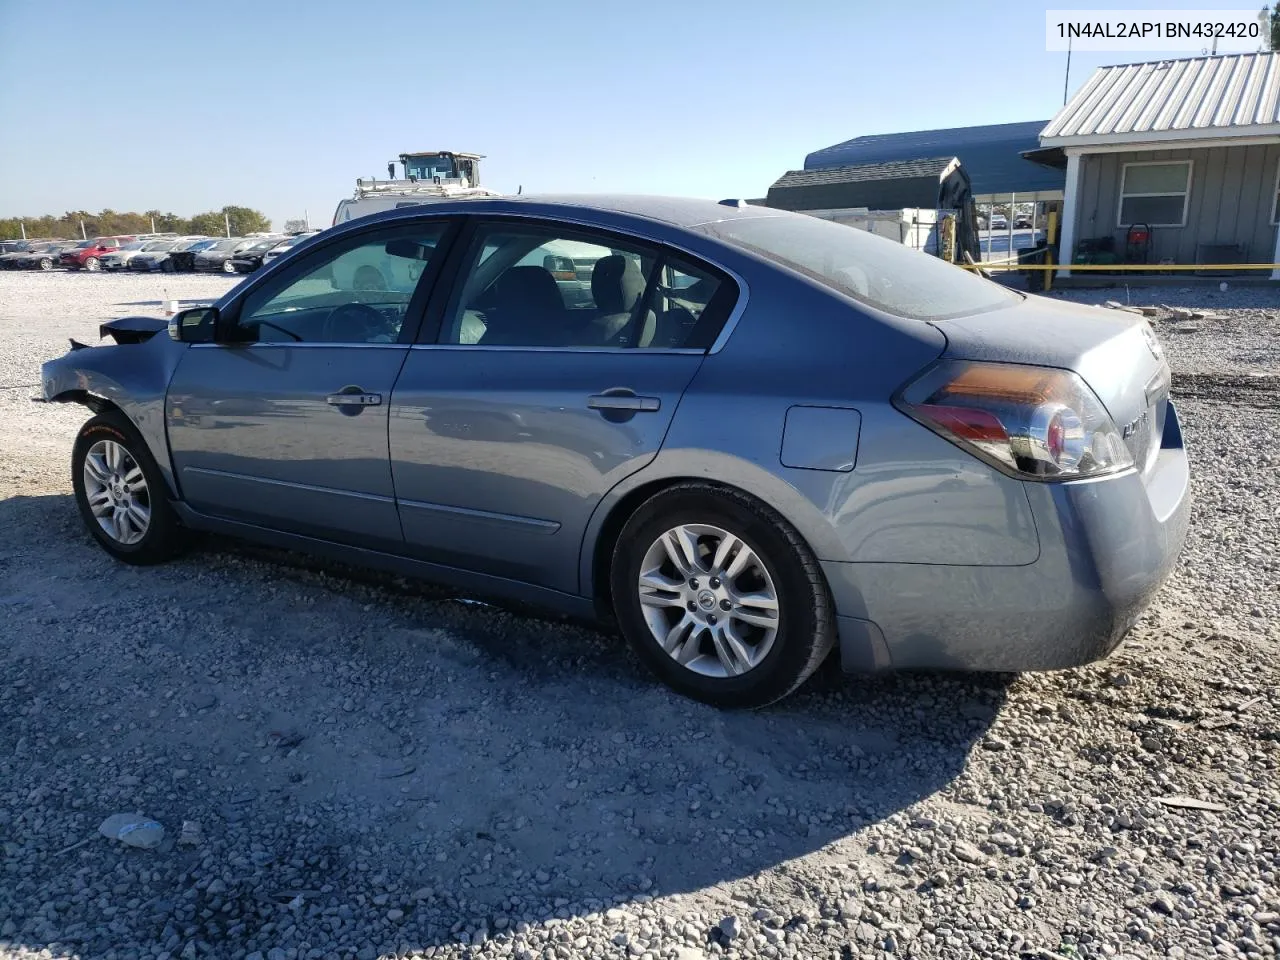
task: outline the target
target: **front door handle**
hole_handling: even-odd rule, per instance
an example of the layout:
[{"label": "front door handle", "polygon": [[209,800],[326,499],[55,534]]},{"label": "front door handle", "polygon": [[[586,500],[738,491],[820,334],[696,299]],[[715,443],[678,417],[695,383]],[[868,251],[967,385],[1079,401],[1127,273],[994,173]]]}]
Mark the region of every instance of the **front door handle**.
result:
[{"label": "front door handle", "polygon": [[327,396],[326,401],[329,405],[343,407],[356,407],[377,406],[382,404],[382,395],[378,393],[372,393],[364,392],[362,388],[355,386],[347,386],[338,392]]},{"label": "front door handle", "polygon": [[603,394],[593,395],[588,398],[587,405],[592,409],[613,411],[654,412],[660,410],[660,398],[640,396],[629,394]]}]

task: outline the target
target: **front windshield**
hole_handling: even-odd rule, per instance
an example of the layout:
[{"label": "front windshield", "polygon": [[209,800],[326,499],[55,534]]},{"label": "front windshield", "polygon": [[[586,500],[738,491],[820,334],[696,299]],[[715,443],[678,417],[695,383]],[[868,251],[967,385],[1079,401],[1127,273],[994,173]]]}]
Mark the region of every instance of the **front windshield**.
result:
[{"label": "front windshield", "polygon": [[98,246],[99,240],[85,240],[76,244],[76,249],[86,249]]},{"label": "front windshield", "polygon": [[229,239],[216,242],[210,249],[213,252],[233,251],[242,241],[238,239]]},{"label": "front windshield", "polygon": [[863,230],[802,214],[785,214],[776,216],[756,216],[704,224],[696,229],[741,249],[798,272],[854,300],[896,316],[921,320],[942,320],[1010,306],[1022,299],[1015,292],[930,255]]},{"label": "front windshield", "polygon": [[408,177],[424,180],[430,180],[437,176],[446,179],[455,178],[457,174],[454,168],[454,159],[445,157],[421,157],[406,159],[406,173]]},{"label": "front windshield", "polygon": [[125,244],[120,247],[120,251],[133,251],[146,249],[146,245],[142,242],[135,241],[130,243]]},{"label": "front windshield", "polygon": [[165,251],[170,249],[174,246],[174,241],[166,240],[160,241],[151,241],[142,246],[141,249],[147,252]]}]

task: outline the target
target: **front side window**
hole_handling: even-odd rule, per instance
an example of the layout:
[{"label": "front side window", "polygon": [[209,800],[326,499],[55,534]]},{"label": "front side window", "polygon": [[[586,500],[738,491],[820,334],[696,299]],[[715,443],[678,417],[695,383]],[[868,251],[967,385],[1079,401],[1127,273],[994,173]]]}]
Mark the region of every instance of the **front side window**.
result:
[{"label": "front side window", "polygon": [[1020,295],[933,256],[857,228],[800,214],[784,214],[777,216],[754,216],[705,224],[697,229],[743,250],[796,271],[856,301],[897,316],[927,321],[940,320],[993,310],[1020,302]]},{"label": "front side window", "polygon": [[471,245],[460,291],[447,312],[439,339],[443,344],[519,347],[672,349],[687,346],[697,323],[722,283],[710,272],[638,243],[578,231],[492,225],[480,228]]},{"label": "front side window", "polygon": [[1137,223],[1155,227],[1178,227],[1185,226],[1191,174],[1191,161],[1162,163],[1131,163],[1123,165],[1121,195],[1118,216],[1118,227],[1125,228]]},{"label": "front side window", "polygon": [[236,338],[258,342],[397,343],[414,291],[436,255],[445,228],[444,224],[429,224],[349,237],[332,244],[307,261],[301,272],[289,271],[256,288],[244,299],[237,325]]}]

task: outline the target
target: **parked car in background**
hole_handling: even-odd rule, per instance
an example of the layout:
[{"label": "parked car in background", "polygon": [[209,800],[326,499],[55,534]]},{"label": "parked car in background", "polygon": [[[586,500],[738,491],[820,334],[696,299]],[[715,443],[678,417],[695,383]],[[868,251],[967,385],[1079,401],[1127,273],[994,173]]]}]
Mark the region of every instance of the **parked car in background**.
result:
[{"label": "parked car in background", "polygon": [[237,237],[220,240],[196,253],[193,264],[195,272],[223,272],[232,273],[236,272],[230,260],[236,255],[260,242],[260,238]]},{"label": "parked car in background", "polygon": [[16,260],[25,256],[35,246],[40,245],[36,241],[22,240],[13,240],[9,241],[0,241],[0,269],[14,269]]},{"label": "parked car in background", "polygon": [[101,268],[101,258],[107,254],[119,250],[122,246],[135,240],[135,236],[128,236],[103,237],[80,241],[75,246],[61,254],[59,260],[60,265],[71,270],[83,269],[89,272],[98,272]]},{"label": "parked car in background", "polygon": [[58,267],[61,254],[71,249],[76,245],[76,241],[55,241],[36,245],[24,253],[15,255],[11,267],[7,261],[5,265],[7,269],[36,269],[48,271]]},{"label": "parked car in background", "polygon": [[1033,221],[1030,216],[1020,215],[1014,219],[1014,229],[1033,229]]},{"label": "parked car in background", "polygon": [[1009,225],[1005,215],[996,213],[998,214],[992,214],[989,220],[989,224],[988,229],[993,230],[1007,230]]},{"label": "parked car in background", "polygon": [[264,257],[271,249],[285,241],[288,238],[274,237],[255,244],[236,254],[230,261],[236,272],[245,274],[252,273],[262,267],[264,261]]},{"label": "parked car in background", "polygon": [[[885,238],[813,217],[739,203],[642,197],[443,201],[361,218],[314,237],[209,305],[162,318],[128,317],[102,325],[116,345],[78,348],[42,365],[42,399],[88,406],[70,458],[75,501],[87,531],[112,558],[139,565],[172,557],[188,529],[232,534],[447,582],[453,589],[615,622],[646,665],[680,693],[726,707],[760,706],[790,694],[837,649],[845,669],[1057,670],[1101,659],[1117,647],[1174,568],[1190,519],[1189,465],[1162,346],[1144,317],[1019,293]],[[552,276],[562,257],[591,260],[590,307],[574,309]],[[363,288],[359,270],[375,262],[387,288]],[[571,254],[548,249],[571,239]]]},{"label": "parked car in background", "polygon": [[189,241],[179,246],[169,253],[167,259],[159,261],[159,268],[167,272],[193,272],[195,257],[204,250],[220,242],[217,238],[203,238],[197,240]]},{"label": "parked car in background", "polygon": [[128,260],[135,254],[141,251],[146,241],[137,240],[124,244],[115,250],[104,254],[100,257],[100,268],[105,272],[114,272],[120,270],[127,269]]},{"label": "parked car in background", "polygon": [[126,244],[117,251],[106,254],[101,258],[102,269],[106,271],[117,271],[129,269],[130,263],[139,255],[145,253],[158,253],[167,252],[175,245],[176,241],[172,239],[154,239],[150,240],[141,240]]},{"label": "parked car in background", "polygon": [[267,265],[312,236],[321,231],[308,231],[293,235],[285,239],[267,251],[263,256],[263,265]]}]

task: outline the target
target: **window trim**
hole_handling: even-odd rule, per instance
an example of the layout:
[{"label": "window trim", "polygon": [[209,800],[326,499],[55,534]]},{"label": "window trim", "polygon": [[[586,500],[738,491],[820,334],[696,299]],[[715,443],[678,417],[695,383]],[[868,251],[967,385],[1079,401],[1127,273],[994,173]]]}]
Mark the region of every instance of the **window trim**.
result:
[{"label": "window trim", "polygon": [[[220,307],[220,329],[238,326],[242,309],[246,300],[265,284],[281,280],[287,285],[315,267],[317,261],[335,247],[353,241],[358,247],[361,238],[379,232],[398,235],[438,223],[444,227],[438,247],[442,254],[432,259],[408,303],[400,335],[396,342],[377,346],[405,347],[415,342],[432,295],[440,282],[445,264],[454,256],[454,245],[465,219],[455,213],[403,220],[399,219],[374,222],[327,237],[322,233],[315,234],[294,247],[291,251],[315,239],[319,241],[289,261],[284,268],[261,271],[240,289],[236,290],[226,304]],[[214,341],[219,346],[233,345],[239,348],[263,346],[276,341],[235,343],[219,337]],[[313,343],[313,346],[343,347],[362,346],[358,344],[334,343],[330,344]],[[301,343],[286,343],[286,346],[300,347]]]},{"label": "window trim", "polygon": [[1273,209],[1270,222],[1273,225],[1280,225],[1280,160],[1277,163],[1277,171],[1272,193],[1273,199]]},{"label": "window trim", "polygon": [[[711,355],[721,351],[745,311],[749,297],[749,286],[739,273],[721,263],[685,246],[624,228],[576,217],[506,212],[467,216],[436,279],[435,288],[412,349],[466,350],[544,353],[548,352],[571,353],[686,354]],[[622,246],[639,245],[657,254],[658,268],[672,255],[716,276],[734,299],[709,347],[658,347],[506,345],[458,344],[439,342],[444,330],[444,320],[451,312],[466,283],[474,240],[481,229],[501,224],[555,233],[560,230],[572,233],[583,233],[602,239],[616,239]]]},{"label": "window trim", "polygon": [[[1123,206],[1125,199],[1132,198],[1171,197],[1182,196],[1182,204],[1181,223],[1151,223],[1145,224],[1152,228],[1180,228],[1186,226],[1189,209],[1189,203],[1194,173],[1194,159],[1185,160],[1164,160],[1127,162],[1122,164],[1118,193],[1116,216],[1116,225],[1118,229],[1128,229],[1134,223],[1125,223],[1123,219]],[[1125,193],[1125,186],[1129,167],[1156,166],[1172,166],[1181,165],[1186,167],[1185,189],[1180,193],[1175,192],[1141,193]]]}]

